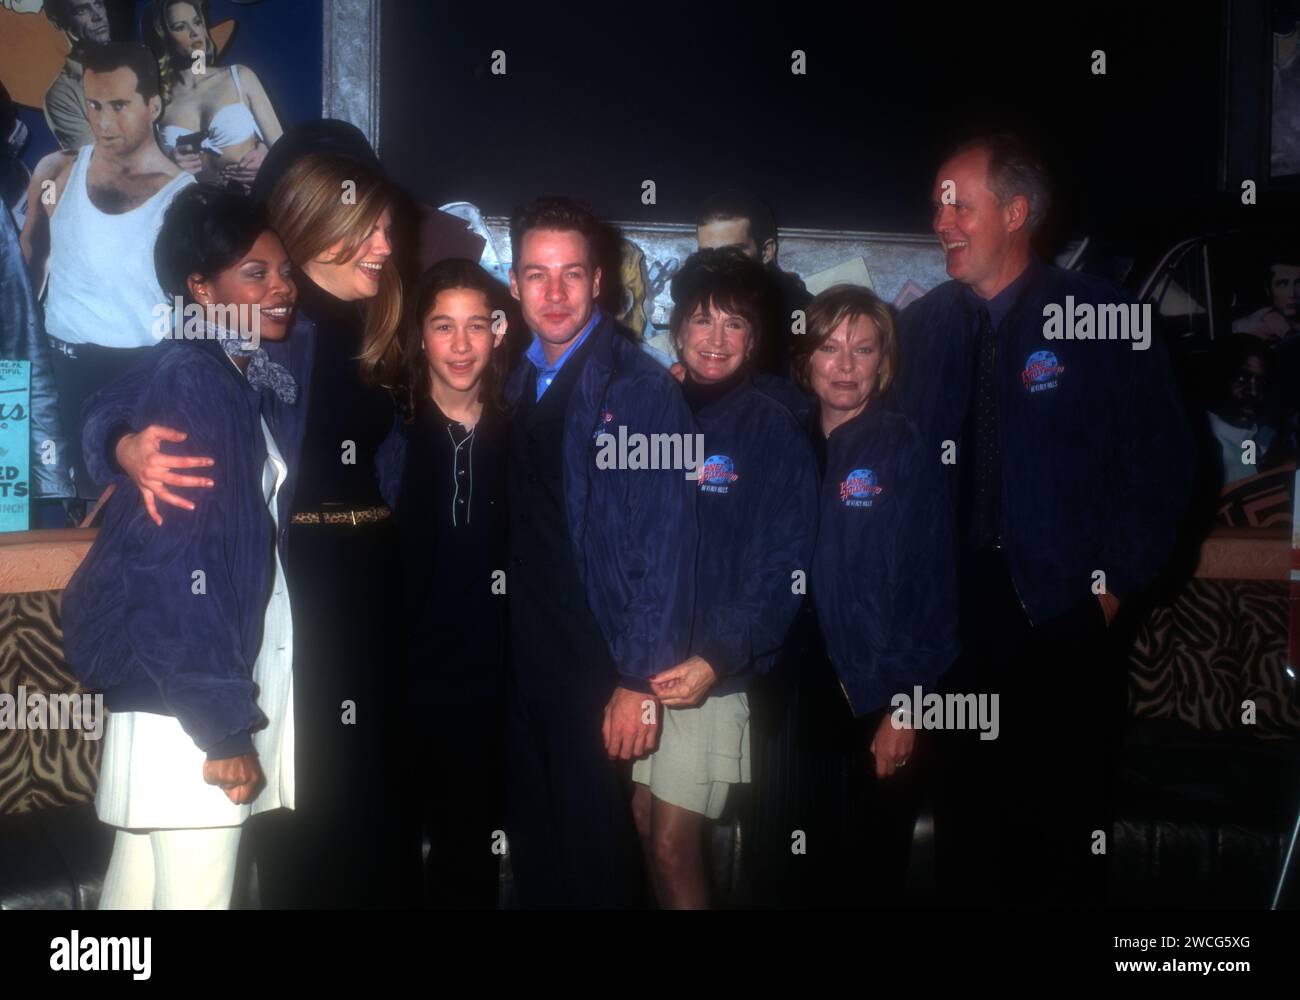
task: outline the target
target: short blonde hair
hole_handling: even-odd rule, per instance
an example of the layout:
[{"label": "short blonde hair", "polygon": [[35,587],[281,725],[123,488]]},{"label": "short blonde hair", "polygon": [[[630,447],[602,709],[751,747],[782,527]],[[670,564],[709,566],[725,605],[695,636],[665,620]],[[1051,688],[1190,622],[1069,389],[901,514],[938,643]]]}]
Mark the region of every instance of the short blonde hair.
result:
[{"label": "short blonde hair", "polygon": [[882,358],[877,378],[876,392],[883,394],[890,386],[898,371],[899,355],[896,327],[891,307],[866,287],[849,284],[838,284],[823,291],[814,298],[806,310],[806,334],[796,338],[791,365],[792,375],[797,384],[807,392],[812,392],[810,369],[812,356],[842,323],[864,315],[871,320],[877,330]]}]

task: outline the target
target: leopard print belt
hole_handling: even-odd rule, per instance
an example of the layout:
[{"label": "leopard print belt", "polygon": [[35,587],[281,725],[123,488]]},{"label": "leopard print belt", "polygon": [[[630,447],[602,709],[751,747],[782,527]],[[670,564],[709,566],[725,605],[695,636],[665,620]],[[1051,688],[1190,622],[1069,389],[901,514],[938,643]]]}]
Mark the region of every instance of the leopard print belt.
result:
[{"label": "leopard print belt", "polygon": [[294,513],[291,518],[291,524],[355,525],[378,522],[392,516],[392,511],[386,504],[373,507],[356,510],[308,511]]}]

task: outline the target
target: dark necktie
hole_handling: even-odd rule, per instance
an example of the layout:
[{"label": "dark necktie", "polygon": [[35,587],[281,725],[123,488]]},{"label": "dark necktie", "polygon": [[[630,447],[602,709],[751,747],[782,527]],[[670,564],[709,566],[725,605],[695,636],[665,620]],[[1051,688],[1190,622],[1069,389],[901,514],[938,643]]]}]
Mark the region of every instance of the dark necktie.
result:
[{"label": "dark necktie", "polygon": [[1000,543],[1001,458],[999,445],[995,371],[996,342],[995,333],[987,308],[981,304],[979,308],[977,340],[975,355],[975,374],[968,433],[971,489],[968,495],[970,505],[968,541],[973,549],[994,547]]}]

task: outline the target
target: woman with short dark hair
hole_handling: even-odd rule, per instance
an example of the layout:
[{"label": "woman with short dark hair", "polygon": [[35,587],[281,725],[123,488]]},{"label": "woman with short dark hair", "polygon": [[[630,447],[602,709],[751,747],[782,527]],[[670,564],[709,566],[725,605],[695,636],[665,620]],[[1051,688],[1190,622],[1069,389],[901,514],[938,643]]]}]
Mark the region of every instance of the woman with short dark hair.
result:
[{"label": "woman with short dark hair", "polygon": [[[407,781],[397,757],[400,686],[400,565],[395,517],[406,446],[390,389],[397,374],[402,295],[392,244],[393,216],[405,202],[397,190],[373,170],[345,156],[304,151],[283,169],[266,209],[294,265],[300,327],[291,340],[268,351],[299,378],[303,397],[294,407],[268,400],[268,418],[284,445],[292,507],[279,531],[299,629],[294,647],[297,807],[259,817],[254,827],[261,901],[268,908],[378,908],[406,902],[408,887],[401,878],[399,812]],[[171,492],[173,487],[202,487],[221,482],[222,469],[196,476],[176,472],[211,465],[212,455],[186,441],[182,455],[161,451],[159,441],[183,441],[187,426],[141,424],[122,412],[122,400],[134,400],[139,388],[128,377],[115,385],[111,400],[87,411],[84,439],[97,465],[115,459],[144,493],[146,506],[161,524],[157,500],[188,511],[212,502],[204,493],[192,500]]]},{"label": "woman with short dark hair", "polygon": [[634,812],[660,905],[665,908],[705,908],[712,904],[705,850],[707,822],[721,817],[732,787],[750,781],[748,684],[772,664],[797,610],[809,564],[816,520],[816,474],[813,456],[791,412],[753,385],[752,358],[770,314],[768,280],[760,265],[731,248],[701,251],[691,256],[674,277],[671,328],[680,363],[682,389],[702,436],[697,499],[699,545],[696,566],[696,601],[689,658],[651,679],[651,690],[664,706],[658,750],[633,765]]},{"label": "woman with short dark hair", "polygon": [[87,687],[104,689],[110,712],[96,799],[97,815],[118,830],[100,908],[226,908],[230,903],[241,825],[251,813],[294,805],[292,619],[276,538],[288,506],[279,493],[288,469],[261,409],[265,390],[291,405],[297,398],[297,383],[257,345],[287,338],[296,297],[291,261],[262,211],[242,197],[199,185],[181,192],[167,210],[155,249],[159,284],[182,305],[169,334],[141,363],[142,392],[135,407],[135,421],[187,427],[190,441],[215,459],[223,474],[205,503],[156,527],[124,475],[119,475],[96,542],[65,590],[63,605],[65,650],[70,667]]}]

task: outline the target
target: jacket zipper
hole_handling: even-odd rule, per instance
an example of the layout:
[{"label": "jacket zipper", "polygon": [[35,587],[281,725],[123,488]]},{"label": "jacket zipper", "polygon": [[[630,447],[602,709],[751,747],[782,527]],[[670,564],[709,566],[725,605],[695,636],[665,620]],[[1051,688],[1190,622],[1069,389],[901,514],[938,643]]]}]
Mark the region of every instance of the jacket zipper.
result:
[{"label": "jacket zipper", "polygon": [[843,682],[837,675],[837,680],[851,712],[856,719],[856,711],[851,700],[851,699]]}]

